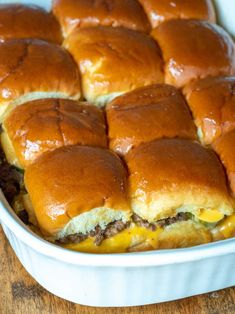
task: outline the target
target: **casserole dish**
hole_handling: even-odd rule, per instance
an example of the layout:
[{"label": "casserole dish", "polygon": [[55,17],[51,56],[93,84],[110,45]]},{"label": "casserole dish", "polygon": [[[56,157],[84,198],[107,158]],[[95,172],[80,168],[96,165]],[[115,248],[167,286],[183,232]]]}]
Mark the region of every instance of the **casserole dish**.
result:
[{"label": "casserole dish", "polygon": [[[6,201],[1,192],[0,197],[0,219],[4,231],[16,254],[28,272],[44,287],[49,291],[58,296],[79,304],[94,306],[133,306],[168,301],[216,290],[235,285],[235,275],[233,271],[235,256],[235,238],[210,244],[184,249],[145,252],[139,253],[115,254],[111,255],[105,254],[95,255],[75,252],[63,249],[47,242],[30,231],[17,217]],[[43,4],[36,1],[34,3]],[[49,0],[45,4],[49,5]]]},{"label": "casserole dish", "polygon": [[15,253],[25,268],[36,281],[53,294],[73,302],[84,305],[104,307],[136,306],[174,300],[226,288],[235,284],[235,274],[234,270],[235,260],[235,238],[185,249],[177,249],[121,254],[106,254],[96,255],[69,251],[51,244],[35,235],[21,222],[10,207],[1,192],[0,197],[0,219],[4,231]]}]

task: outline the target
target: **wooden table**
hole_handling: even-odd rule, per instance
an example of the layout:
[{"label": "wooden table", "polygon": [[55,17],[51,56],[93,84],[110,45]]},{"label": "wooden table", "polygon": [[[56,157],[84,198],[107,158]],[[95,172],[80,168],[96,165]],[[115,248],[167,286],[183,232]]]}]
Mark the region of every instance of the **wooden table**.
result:
[{"label": "wooden table", "polygon": [[235,314],[235,288],[231,288],[201,296],[189,298],[182,300],[155,305],[127,308],[95,308],[80,306],[63,300],[49,293],[36,283],[28,273],[24,269],[19,262],[5,237],[0,226],[0,254],[1,258],[0,267],[0,314],[71,314],[121,314],[130,314],[134,313],[149,314],[162,314],[169,313],[176,314],[180,313],[185,314]]}]

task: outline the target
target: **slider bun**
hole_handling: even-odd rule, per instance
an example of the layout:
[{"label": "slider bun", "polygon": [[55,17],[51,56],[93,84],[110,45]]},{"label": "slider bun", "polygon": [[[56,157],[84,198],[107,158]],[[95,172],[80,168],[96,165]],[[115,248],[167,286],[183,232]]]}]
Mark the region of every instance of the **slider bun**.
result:
[{"label": "slider bun", "polygon": [[162,68],[163,65],[160,50],[156,43],[147,35],[131,30],[122,28],[102,27],[79,29],[75,31],[65,40],[64,45],[71,53],[79,66],[82,78],[82,87],[84,96],[86,100],[97,105],[103,105],[110,101],[119,95],[135,89],[139,87],[149,85],[155,83],[162,83],[164,79]]},{"label": "slider bun", "polygon": [[103,114],[101,110],[85,103],[80,103],[76,101],[59,99],[43,99],[29,102],[21,105],[12,110],[5,120],[2,126],[4,132],[1,135],[3,148],[5,152],[8,162],[22,168],[26,167],[42,154],[46,152],[57,148],[63,146],[78,144],[83,145],[97,146],[106,147],[107,141],[105,131],[105,123]]},{"label": "slider bun", "polygon": [[225,167],[229,180],[231,189],[234,197],[235,197],[235,129],[225,134],[219,138],[214,142],[213,147],[218,154],[222,162]]},{"label": "slider bun", "polygon": [[39,40],[35,39],[30,40],[18,39],[14,39],[4,42],[0,42],[0,58],[1,62],[0,69],[0,121],[5,111],[10,109],[14,106],[34,99],[43,98],[64,98],[79,99],[81,94],[80,89],[80,81],[78,69],[75,62],[67,51],[62,47]]},{"label": "slider bun", "polygon": [[139,238],[139,243],[135,244],[136,240],[134,236],[131,240],[130,249],[129,247],[128,251],[133,252],[146,251],[158,249],[164,249],[185,248],[208,243],[212,241],[212,236],[210,232],[206,227],[199,223],[194,222],[190,220],[184,221],[175,223],[171,225],[165,227],[159,234],[157,241],[157,245],[153,247],[149,241],[149,238],[142,242]]},{"label": "slider bun", "polygon": [[140,88],[116,98],[106,106],[107,118],[109,128],[110,148],[120,155],[124,155],[132,148],[144,143],[155,139],[167,137],[167,138],[178,137],[196,139],[196,129],[187,106],[181,94],[173,86],[162,84],[158,84]]},{"label": "slider bun", "polygon": [[210,231],[206,227],[201,224],[188,220],[189,221],[184,221],[173,224],[165,227],[163,231],[159,236],[159,244],[158,249],[166,249],[179,248],[190,247],[211,242],[212,238]]},{"label": "slider bun", "polygon": [[136,214],[150,222],[157,220],[175,216],[178,212],[189,212],[199,216],[202,209],[206,209],[216,210],[226,215],[230,215],[233,211],[232,202],[227,190],[226,179],[223,168],[214,152],[199,145],[198,143],[182,139],[162,139],[146,143],[132,150],[127,156],[127,160],[130,177],[130,196],[133,210]]},{"label": "slider bun", "polygon": [[106,149],[84,146],[67,146],[55,150],[39,157],[35,162],[26,168],[24,180],[26,188],[29,194],[40,228],[44,235],[57,237],[75,233],[77,232],[86,233],[94,229],[97,224],[104,228],[109,223],[116,220],[122,220],[126,222],[130,216],[129,206],[126,195],[126,172],[120,159],[114,154]]},{"label": "slider bun", "polygon": [[74,29],[82,27],[92,27],[100,25],[117,27],[121,26],[128,28],[145,32],[149,32],[151,27],[145,14],[140,4],[135,0],[108,0],[110,1],[103,0],[99,1],[91,0],[53,0],[53,12],[60,23],[62,28],[64,37],[67,37]]},{"label": "slider bun", "polygon": [[165,82],[173,85],[178,88],[182,88],[193,80],[206,77],[206,76],[231,75],[235,73],[235,49],[233,40],[220,26],[209,23],[205,21],[195,20],[177,19],[162,23],[159,27],[153,30],[152,35],[158,42],[162,50],[165,63]]},{"label": "slider bun", "polygon": [[72,243],[64,244],[63,247],[77,251],[95,253],[113,253],[136,252],[160,249],[180,248],[198,245],[211,242],[212,238],[210,231],[204,225],[191,221],[182,221],[166,227],[163,229],[159,228],[155,231],[141,227],[133,226],[133,224],[128,228],[109,238],[103,240],[99,246],[95,245],[92,238],[88,238],[80,243]]},{"label": "slider bun", "polygon": [[143,6],[147,14],[153,28],[158,26],[163,22],[172,19],[176,19],[178,18],[183,19],[187,19],[191,18],[198,19],[207,20],[210,22],[214,23],[216,20],[215,10],[211,1],[212,0],[173,0],[175,1],[169,0],[139,0]]},{"label": "slider bun", "polygon": [[60,44],[62,41],[62,37],[59,24],[55,18],[52,14],[47,12],[41,8],[37,6],[33,5],[23,5],[13,3],[15,4],[0,4],[0,40],[4,40],[14,38],[35,38],[44,40]]},{"label": "slider bun", "polygon": [[200,139],[203,144],[210,144],[222,134],[227,132],[235,128],[235,95],[234,91],[235,81],[235,77],[209,77],[202,80],[196,81],[185,88],[184,92],[194,117],[198,130],[198,134]]}]

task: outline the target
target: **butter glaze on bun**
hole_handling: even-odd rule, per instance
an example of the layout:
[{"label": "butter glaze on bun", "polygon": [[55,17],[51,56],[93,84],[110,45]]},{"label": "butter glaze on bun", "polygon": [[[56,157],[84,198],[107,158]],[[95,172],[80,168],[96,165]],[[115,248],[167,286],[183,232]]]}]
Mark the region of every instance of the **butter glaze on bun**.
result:
[{"label": "butter glaze on bun", "polygon": [[163,83],[164,78],[163,71],[163,63],[160,50],[157,44],[150,37],[145,34],[128,29],[122,28],[100,27],[94,28],[85,28],[76,30],[65,40],[64,45],[71,53],[79,66],[81,74],[83,95],[88,102],[93,103],[100,106],[104,105],[109,101],[122,94],[140,87],[156,83]]},{"label": "butter glaze on bun", "polygon": [[202,210],[208,210],[217,211],[223,215],[229,215],[233,212],[232,203],[226,184],[226,179],[223,168],[214,152],[211,150],[204,148],[198,143],[182,139],[163,139],[143,144],[131,151],[127,156],[127,162],[130,175],[130,194],[132,207],[134,212],[141,217],[151,222],[169,217],[173,217],[180,212],[192,213],[193,215],[200,216]]},{"label": "butter glaze on bun", "polygon": [[226,170],[230,184],[231,189],[234,197],[235,197],[235,129],[223,135],[214,142],[213,147],[219,156]]},{"label": "butter glaze on bun", "polygon": [[59,24],[56,19],[52,14],[47,12],[41,8],[37,6],[33,5],[27,5],[17,4],[0,4],[0,41],[13,38],[35,38],[59,44],[62,42],[62,36]]},{"label": "butter glaze on bun", "polygon": [[46,234],[56,236],[70,221],[70,225],[64,233],[72,230],[78,223],[78,232],[86,233],[86,232],[94,229],[96,225],[104,226],[108,223],[120,219],[125,221],[129,220],[130,212],[126,194],[126,183],[127,175],[120,159],[113,153],[105,149],[85,146],[68,146],[59,148],[40,157],[25,170],[25,185],[30,197],[41,230]]},{"label": "butter glaze on bun", "polygon": [[225,133],[235,128],[235,76],[233,77],[209,77],[195,82],[186,87],[184,91],[188,104],[190,107],[194,117],[198,130],[198,134],[200,139],[203,144],[210,144],[220,136]]},{"label": "butter glaze on bun", "polygon": [[12,39],[4,42],[0,42],[0,58],[1,62],[0,67],[0,121],[5,111],[15,106],[34,99],[45,98],[64,98],[79,99],[81,94],[80,87],[80,81],[79,72],[76,64],[70,54],[62,47],[43,41],[35,39],[30,40],[18,39]]},{"label": "butter glaze on bun", "polygon": [[162,84],[158,84],[141,88],[125,94],[116,98],[110,103],[106,107],[107,120],[109,127],[110,148],[120,155],[125,155],[131,149],[145,142],[160,138],[172,138],[176,137],[192,139],[196,139],[196,130],[190,112],[184,99],[178,90],[169,85]]},{"label": "butter glaze on bun", "polygon": [[139,0],[146,12],[153,28],[156,28],[160,24],[165,21],[178,18],[183,19],[189,19],[191,18],[196,19],[207,20],[215,24],[216,20],[215,10],[211,0]]},{"label": "butter glaze on bun", "polygon": [[165,83],[173,85],[178,88],[182,88],[193,80],[204,78],[208,76],[231,75],[235,74],[235,48],[233,40],[226,31],[219,26],[205,21],[185,19],[177,19],[165,22],[152,31],[152,36],[158,43],[162,51],[165,64]]},{"label": "butter glaze on bun", "polygon": [[148,20],[143,9],[137,0],[53,0],[53,12],[60,23],[62,28],[64,37],[66,37],[77,28],[103,26],[108,26],[117,27],[121,26],[135,30],[146,32],[149,32],[151,28]]},{"label": "butter glaze on bun", "polygon": [[21,105],[12,110],[5,120],[2,126],[4,132],[1,134],[2,144],[8,162],[15,165],[20,168],[26,167],[42,154],[62,146],[75,145],[74,144],[106,147],[107,143],[104,117],[102,111],[96,107],[84,103],[80,103],[76,101],[59,99],[44,99],[29,102]]}]

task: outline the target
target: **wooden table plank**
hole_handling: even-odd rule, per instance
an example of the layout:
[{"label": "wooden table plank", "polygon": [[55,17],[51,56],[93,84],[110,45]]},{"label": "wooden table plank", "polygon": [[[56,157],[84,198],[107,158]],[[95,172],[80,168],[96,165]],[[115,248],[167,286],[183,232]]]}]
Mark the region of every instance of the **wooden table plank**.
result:
[{"label": "wooden table plank", "polygon": [[221,291],[200,296],[185,299],[177,301],[148,306],[125,308],[95,308],[76,305],[54,296],[37,284],[34,280],[24,269],[18,260],[5,237],[0,226],[0,254],[1,258],[0,269],[0,281],[1,285],[0,292],[0,314],[62,314],[66,313],[73,314],[140,314],[193,314],[231,314],[235,313],[235,288],[226,289]]}]

